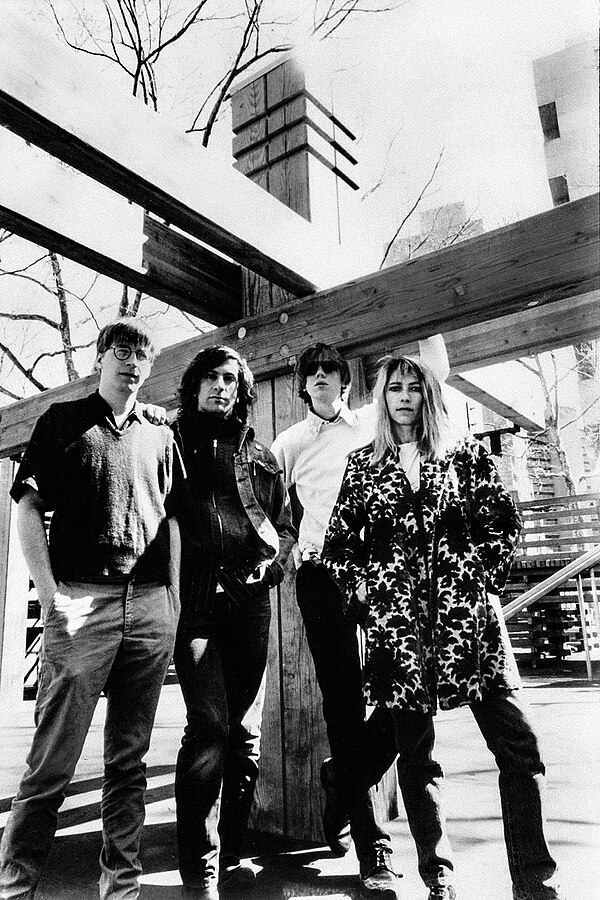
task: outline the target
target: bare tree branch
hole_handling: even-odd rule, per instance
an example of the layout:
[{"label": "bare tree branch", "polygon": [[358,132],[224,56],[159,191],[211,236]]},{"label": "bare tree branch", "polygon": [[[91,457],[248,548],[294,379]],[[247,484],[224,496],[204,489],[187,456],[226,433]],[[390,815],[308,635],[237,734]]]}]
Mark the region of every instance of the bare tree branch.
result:
[{"label": "bare tree branch", "polygon": [[19,401],[24,399],[22,395],[18,395],[14,393],[8,389],[0,385],[0,392],[15,401]]},{"label": "bare tree branch", "polygon": [[26,369],[12,351],[2,342],[0,342],[0,349],[20,372],[40,391],[44,391],[48,389],[32,375],[32,368]]},{"label": "bare tree branch", "polygon": [[0,317],[3,318],[14,321],[39,321],[59,331],[59,323],[52,320],[40,314],[31,313],[19,314],[0,312]]},{"label": "bare tree branch", "polygon": [[79,375],[75,367],[72,346],[71,329],[67,299],[63,284],[61,264],[59,259],[56,253],[50,252],[50,259],[56,286],[56,293],[59,305],[60,319],[59,329],[64,349],[65,365],[69,382],[79,379]]},{"label": "bare tree branch", "polygon": [[401,222],[387,246],[380,264],[379,269],[383,268],[391,250],[401,231],[405,224],[414,213],[434,179],[438,168],[441,162],[444,152],[444,148],[442,148],[436,161],[430,176],[410,209]]},{"label": "bare tree branch", "polygon": [[56,351],[47,351],[38,355],[31,367],[30,371],[33,372],[38,364],[45,358],[54,358],[65,354],[65,349],[72,353],[78,350],[87,349],[91,346],[95,345],[96,341],[95,339],[84,344],[72,345]]}]

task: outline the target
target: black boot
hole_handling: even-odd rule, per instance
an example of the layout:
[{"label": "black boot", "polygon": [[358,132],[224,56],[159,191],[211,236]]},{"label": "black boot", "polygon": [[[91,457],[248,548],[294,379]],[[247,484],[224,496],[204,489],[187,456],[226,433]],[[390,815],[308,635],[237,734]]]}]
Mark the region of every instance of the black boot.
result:
[{"label": "black boot", "polygon": [[323,812],[323,829],[326,841],[333,853],[337,856],[343,856],[348,852],[352,841],[351,837],[349,816],[336,788],[334,773],[334,764],[332,758],[327,758],[321,766],[321,781],[325,794],[325,806]]},{"label": "black boot", "polygon": [[254,796],[255,787],[258,775],[258,767],[254,761],[243,757],[235,757],[226,759],[221,802],[219,828],[221,846],[219,868],[219,884],[232,881],[247,882],[254,880],[254,870],[248,866],[240,866],[240,858]]}]

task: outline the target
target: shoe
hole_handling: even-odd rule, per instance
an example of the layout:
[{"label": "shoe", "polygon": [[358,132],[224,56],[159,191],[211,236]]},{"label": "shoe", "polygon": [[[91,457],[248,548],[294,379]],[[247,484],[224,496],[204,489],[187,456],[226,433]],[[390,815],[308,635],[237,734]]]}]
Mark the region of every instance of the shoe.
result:
[{"label": "shoe", "polygon": [[211,878],[204,886],[200,887],[185,885],[182,886],[182,897],[186,900],[220,900],[220,897],[217,884],[216,879]]},{"label": "shoe", "polygon": [[219,865],[219,885],[227,884],[232,885],[236,884],[248,886],[255,881],[256,874],[253,868],[249,865],[243,865],[239,857],[232,854],[224,854],[220,856]]},{"label": "shoe", "polygon": [[323,814],[323,829],[326,841],[332,852],[337,856],[344,856],[350,848],[352,841],[348,814],[342,807],[335,788],[333,760],[329,758],[323,762],[320,772],[321,781],[325,794],[325,804]]},{"label": "shoe", "polygon": [[391,867],[392,849],[385,844],[375,843],[365,857],[359,860],[360,880],[363,896],[380,900],[398,900],[399,877]]},{"label": "shoe", "polygon": [[456,900],[457,896],[454,886],[450,885],[444,885],[438,884],[430,887],[429,892],[429,900]]}]

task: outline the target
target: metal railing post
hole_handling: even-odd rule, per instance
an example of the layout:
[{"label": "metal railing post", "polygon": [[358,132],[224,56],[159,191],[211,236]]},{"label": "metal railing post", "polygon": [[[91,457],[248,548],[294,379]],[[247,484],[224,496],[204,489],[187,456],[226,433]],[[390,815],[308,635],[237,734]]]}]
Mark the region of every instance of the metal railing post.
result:
[{"label": "metal railing post", "polygon": [[585,603],[583,587],[583,580],[580,572],[577,576],[577,590],[578,596],[580,617],[584,647],[586,662],[588,681],[592,682],[593,678],[590,650],[585,615]]}]

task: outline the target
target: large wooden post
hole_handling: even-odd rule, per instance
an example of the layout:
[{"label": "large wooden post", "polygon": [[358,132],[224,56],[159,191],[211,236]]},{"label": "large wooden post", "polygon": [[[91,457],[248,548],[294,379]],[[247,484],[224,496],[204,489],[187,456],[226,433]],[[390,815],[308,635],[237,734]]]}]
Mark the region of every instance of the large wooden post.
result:
[{"label": "large wooden post", "polygon": [[[236,86],[232,95],[233,150],[237,168],[296,212],[339,239],[343,224],[343,208],[348,195],[357,189],[350,172],[355,161],[350,150],[353,135],[315,93],[300,65],[292,57],[275,63]],[[320,767],[329,750],[321,710],[321,699],[295,596],[293,566],[291,560],[285,580],[274,596],[266,700],[263,724],[263,758],[252,825],[257,829],[301,839],[322,841]],[[252,420],[258,436],[267,441],[305,416],[306,409],[297,396],[291,373],[260,383]],[[290,298],[283,290],[251,272],[244,272],[243,313],[248,317],[286,302]],[[382,819],[396,813],[394,778],[384,790],[376,793]],[[364,378],[354,378],[359,387],[356,403],[365,402]],[[292,367],[295,360],[284,343],[280,352]],[[244,353],[244,334],[239,332],[237,348]],[[362,363],[353,361],[353,372],[359,377]]]},{"label": "large wooden post", "polygon": [[0,460],[0,491],[3,501],[0,505],[0,715],[5,720],[11,714],[17,712],[22,708],[23,696],[24,663],[27,621],[29,575],[20,548],[16,524],[16,505],[10,500],[8,492],[12,483],[14,464],[9,458]]}]

